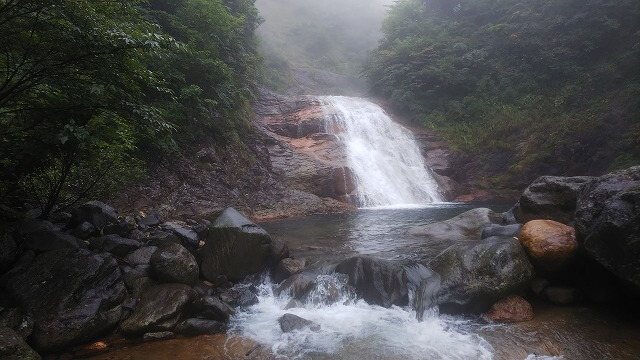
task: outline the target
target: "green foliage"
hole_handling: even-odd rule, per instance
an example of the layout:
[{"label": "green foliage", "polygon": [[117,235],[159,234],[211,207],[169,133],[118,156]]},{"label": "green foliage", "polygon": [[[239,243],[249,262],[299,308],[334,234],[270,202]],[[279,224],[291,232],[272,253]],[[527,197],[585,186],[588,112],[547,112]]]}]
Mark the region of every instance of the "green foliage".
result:
[{"label": "green foliage", "polygon": [[0,189],[5,193],[17,192],[28,193],[39,201],[46,217],[53,209],[71,205],[84,198],[107,195],[119,186],[143,176],[144,162],[160,160],[168,151],[180,150],[191,141],[209,138],[224,148],[227,142],[240,139],[234,131],[246,131],[245,110],[256,76],[259,60],[253,33],[260,21],[252,0],[191,0],[173,1],[153,0],[148,3],[136,0],[95,1],[91,0],[0,0],[0,96]]},{"label": "green foliage", "polygon": [[[640,3],[633,0],[565,0],[559,1],[537,0],[524,2],[513,0],[403,0],[394,5],[383,27],[384,36],[378,48],[368,60],[365,73],[374,91],[389,98],[398,109],[406,109],[415,122],[440,130],[453,145],[463,150],[481,153],[506,150],[510,153],[512,174],[544,164],[570,173],[577,162],[600,161],[591,171],[598,172],[615,167],[614,161],[627,163],[640,162],[640,146],[633,134],[640,120],[638,60],[640,56]],[[596,153],[609,152],[608,157]]]}]

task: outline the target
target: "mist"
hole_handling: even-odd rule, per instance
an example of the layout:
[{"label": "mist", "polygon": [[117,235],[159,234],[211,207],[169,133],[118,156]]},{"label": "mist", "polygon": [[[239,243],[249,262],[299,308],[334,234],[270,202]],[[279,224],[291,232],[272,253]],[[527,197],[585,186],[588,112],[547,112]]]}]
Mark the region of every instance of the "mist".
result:
[{"label": "mist", "polygon": [[277,71],[284,71],[287,67],[321,70],[348,76],[355,76],[360,72],[362,64],[368,53],[376,47],[381,34],[380,29],[388,7],[395,0],[330,0],[324,1],[302,0],[258,0],[255,4],[264,20],[258,31],[262,50],[267,60],[267,66]]}]

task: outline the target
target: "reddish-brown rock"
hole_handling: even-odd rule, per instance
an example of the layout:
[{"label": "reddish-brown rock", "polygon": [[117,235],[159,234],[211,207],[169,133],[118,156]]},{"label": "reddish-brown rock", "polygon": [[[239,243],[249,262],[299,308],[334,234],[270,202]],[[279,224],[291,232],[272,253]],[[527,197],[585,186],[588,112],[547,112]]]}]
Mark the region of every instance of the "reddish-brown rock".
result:
[{"label": "reddish-brown rock", "polygon": [[519,322],[532,320],[534,316],[532,307],[526,300],[519,296],[515,295],[511,295],[495,303],[485,315],[489,320],[497,322]]},{"label": "reddish-brown rock", "polygon": [[575,237],[575,229],[571,227],[552,220],[533,220],[528,222],[523,226],[519,236],[519,241],[534,261],[534,265],[537,265],[548,271],[553,271],[563,267],[566,263],[572,259],[578,248],[578,244]]}]

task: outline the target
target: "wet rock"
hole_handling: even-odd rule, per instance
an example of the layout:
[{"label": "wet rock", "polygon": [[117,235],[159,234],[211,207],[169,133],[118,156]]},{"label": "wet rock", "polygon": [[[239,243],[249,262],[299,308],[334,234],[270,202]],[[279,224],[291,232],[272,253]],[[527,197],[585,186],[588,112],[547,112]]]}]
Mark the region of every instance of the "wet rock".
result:
[{"label": "wet rock", "polygon": [[125,300],[126,292],[117,263],[109,254],[95,254],[83,249],[61,249],[47,252],[36,257],[32,263],[21,271],[7,274],[5,278],[5,288],[20,304],[23,309],[32,315],[35,325],[31,340],[32,345],[40,351],[49,352],[59,350],[75,344],[86,342],[113,329],[123,313],[120,304]]},{"label": "wet rock", "polygon": [[551,286],[544,289],[543,293],[547,299],[551,302],[555,304],[562,305],[566,305],[571,304],[576,302],[579,296],[578,291],[572,288],[555,286]]},{"label": "wet rock", "polygon": [[427,237],[431,240],[440,240],[444,241],[453,240],[476,240],[480,238],[483,229],[490,225],[501,223],[502,219],[501,215],[496,213],[489,209],[483,208],[478,208],[463,213],[451,219],[430,224],[417,226],[410,228],[409,233],[415,236]]},{"label": "wet rock", "polygon": [[526,223],[521,230],[519,237],[520,242],[533,260],[534,264],[548,271],[554,271],[560,269],[573,259],[578,249],[578,244],[575,238],[575,231],[572,227],[550,220],[533,220]]},{"label": "wet rock", "polygon": [[225,324],[219,321],[214,320],[194,318],[190,318],[183,321],[178,324],[175,329],[177,333],[189,336],[203,335],[207,335],[219,333],[223,333],[226,329]]},{"label": "wet rock", "polygon": [[268,262],[270,267],[276,266],[280,261],[289,257],[289,249],[285,242],[277,239],[272,239],[270,247],[269,257]]},{"label": "wet rock", "polygon": [[568,224],[572,222],[576,207],[578,194],[584,185],[593,179],[592,177],[568,177],[542,176],[534,181],[524,192],[516,205],[513,209],[513,213],[518,222],[523,223],[533,220],[541,219],[546,220],[553,220],[564,224]]},{"label": "wet rock", "polygon": [[162,332],[155,332],[145,333],[143,336],[143,341],[146,342],[165,340],[175,338],[175,333],[169,331],[166,331]]},{"label": "wet rock", "polygon": [[90,246],[94,251],[107,252],[119,257],[123,257],[128,254],[136,250],[142,246],[141,242],[136,240],[124,238],[118,235],[113,234],[111,235],[107,235],[100,237],[91,239],[89,242]]},{"label": "wet rock", "polygon": [[6,327],[0,327],[0,358],[8,360],[32,360],[41,359],[41,357],[15,332],[11,329]]},{"label": "wet rock", "polygon": [[80,239],[85,240],[97,234],[99,232],[98,231],[94,225],[90,223],[85,221],[78,225],[68,233],[71,233],[69,234]]},{"label": "wet rock", "polygon": [[441,276],[441,286],[437,301],[441,311],[448,313],[478,313],[486,311],[495,302],[500,299],[527,287],[535,274],[525,252],[517,240],[493,237],[469,244],[452,246],[432,261],[429,266]]},{"label": "wet rock", "polygon": [[225,322],[229,320],[229,318],[235,314],[235,310],[229,305],[217,298],[212,296],[205,296],[196,300],[193,305],[194,310],[197,312],[198,316],[213,320],[216,320]]},{"label": "wet rock", "polygon": [[103,233],[106,235],[114,234],[123,237],[128,237],[132,231],[136,229],[135,223],[126,221],[118,221],[117,223],[109,224],[103,229]]},{"label": "wet rock", "polygon": [[234,304],[239,307],[244,308],[257,304],[259,301],[258,296],[248,289],[247,289],[239,293],[238,297],[234,298]]},{"label": "wet rock", "polygon": [[37,252],[45,252],[58,249],[71,248],[71,249],[86,248],[86,244],[79,239],[69,234],[61,232],[55,225],[47,221],[32,219],[34,220],[26,220],[19,226],[18,231],[23,240],[24,247]]},{"label": "wet rock", "polygon": [[640,166],[632,168],[603,176],[592,181],[583,188],[579,196],[575,219],[578,242],[586,254],[618,277],[634,287],[636,291],[640,291]]},{"label": "wet rock", "polygon": [[72,211],[71,226],[75,226],[84,222],[88,222],[95,226],[98,231],[102,230],[107,224],[114,224],[118,222],[116,210],[107,204],[97,201],[90,201]]},{"label": "wet rock", "polygon": [[34,323],[33,319],[29,316],[21,313],[20,309],[16,308],[10,308],[0,311],[0,327],[7,327],[13,330],[24,339],[31,335],[33,331]]},{"label": "wet rock", "polygon": [[155,276],[160,282],[173,283],[195,284],[198,280],[199,270],[196,260],[192,254],[183,246],[179,244],[171,244],[166,246],[162,247],[155,251],[151,257],[150,262]]},{"label": "wet rock", "polygon": [[273,272],[273,280],[275,283],[279,283],[293,275],[300,272],[304,269],[306,265],[306,261],[303,259],[297,259],[287,258],[281,260],[276,267]]},{"label": "wet rock", "polygon": [[181,244],[180,239],[174,233],[162,231],[158,231],[150,234],[147,245],[152,246],[161,247],[166,246],[172,244]]},{"label": "wet rock", "polygon": [[125,256],[124,261],[131,266],[142,265],[146,265],[150,264],[151,258],[158,248],[154,246],[146,246],[140,248]]},{"label": "wet rock", "polygon": [[196,295],[194,291],[188,286],[183,284],[163,284],[151,288],[144,292],[137,307],[132,315],[120,325],[120,330],[127,335],[132,335],[141,334],[147,332],[159,332],[172,330],[178,321],[179,316],[184,307],[195,299]]},{"label": "wet rock", "polygon": [[130,290],[132,295],[136,298],[140,298],[146,291],[159,284],[156,281],[149,277],[139,277],[132,280],[131,286],[127,286]]},{"label": "wet rock", "polygon": [[483,229],[481,235],[481,239],[483,239],[495,236],[506,237],[518,237],[519,234],[522,228],[522,224],[501,225],[497,224],[493,224],[488,226]]},{"label": "wet rock", "polygon": [[214,223],[210,229],[204,248],[202,268],[202,273],[207,280],[214,281],[218,275],[225,275],[231,281],[240,280],[248,275],[259,272],[266,266],[271,244],[271,238],[266,231],[243,216],[232,208],[227,208]]},{"label": "wet rock", "polygon": [[367,257],[354,257],[341,262],[336,268],[336,272],[346,274],[349,278],[349,283],[355,290],[357,296],[372,304],[388,307],[392,305],[402,306],[408,304],[408,291],[406,277],[405,273],[402,267],[390,261]]},{"label": "wet rock", "polygon": [[181,241],[183,245],[193,248],[197,248],[199,244],[199,240],[198,235],[195,231],[185,225],[178,222],[173,221],[169,222],[162,223],[162,228],[170,231],[174,233]]},{"label": "wet rock", "polygon": [[534,313],[531,304],[521,297],[516,295],[511,295],[495,303],[485,315],[490,320],[496,322],[502,322],[507,323],[528,321],[534,319]]},{"label": "wet rock", "polygon": [[17,245],[13,237],[10,233],[6,233],[0,232],[0,274],[9,269],[16,259],[18,255],[17,250]]},{"label": "wet rock", "polygon": [[316,332],[320,330],[320,325],[311,321],[307,320],[291,313],[287,313],[278,319],[281,330],[286,333],[297,330],[301,330],[307,328],[311,330]]},{"label": "wet rock", "polygon": [[134,288],[134,284],[137,279],[144,277],[151,277],[151,265],[142,265],[128,266],[126,265],[121,267],[122,276],[125,284],[128,289],[131,290]]},{"label": "wet rock", "polygon": [[161,222],[161,217],[156,213],[151,213],[139,220],[138,223],[140,225],[151,227],[160,225],[162,221]]},{"label": "wet rock", "polygon": [[291,299],[287,304],[284,309],[284,310],[288,310],[294,308],[299,308],[304,306],[303,303],[298,300],[294,299]]},{"label": "wet rock", "polygon": [[195,231],[197,235],[199,240],[204,240],[207,238],[210,224],[201,223],[196,225],[195,224],[192,228],[194,232]]},{"label": "wet rock", "polygon": [[405,266],[405,270],[408,278],[408,288],[414,291],[413,307],[416,311],[416,315],[418,320],[422,321],[426,310],[438,305],[438,297],[441,285],[441,278],[439,274],[421,264],[413,264],[409,266]]},{"label": "wet rock", "polygon": [[278,296],[283,293],[288,294],[294,298],[299,300],[303,298],[312,288],[314,284],[315,277],[305,273],[300,273],[290,277],[285,281],[275,290],[275,294]]}]

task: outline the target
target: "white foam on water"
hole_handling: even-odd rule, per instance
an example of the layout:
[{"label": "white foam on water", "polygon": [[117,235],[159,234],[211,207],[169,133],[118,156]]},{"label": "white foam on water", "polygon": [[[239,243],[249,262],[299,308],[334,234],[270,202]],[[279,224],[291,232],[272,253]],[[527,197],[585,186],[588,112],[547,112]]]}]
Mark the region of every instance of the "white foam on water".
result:
[{"label": "white foam on water", "polygon": [[426,165],[417,143],[411,132],[393,121],[380,106],[361,98],[333,96],[319,98],[336,111],[327,113],[325,120],[326,131],[333,134],[345,143],[348,165],[353,171],[356,187],[358,206],[363,207],[395,206],[399,208],[408,208],[443,201],[443,196],[439,193],[437,183]]},{"label": "white foam on water", "polygon": [[[310,357],[344,359],[444,359],[461,360],[476,359],[480,360],[493,359],[491,346],[479,336],[465,332],[462,328],[466,322],[452,317],[439,316],[436,312],[427,313],[423,322],[416,320],[415,312],[399,307],[385,308],[368,304],[342,291],[338,300],[330,304],[311,300],[302,306],[284,310],[291,299],[288,295],[274,296],[270,282],[266,280],[259,288],[259,303],[235,315],[230,322],[230,333],[249,338],[270,348],[277,357],[299,359]],[[308,328],[288,333],[281,332],[278,319],[286,313],[291,313],[321,325],[320,331],[315,332]],[[331,296],[335,300],[335,292],[325,289],[324,300]],[[316,300],[324,297],[317,295]]]}]

